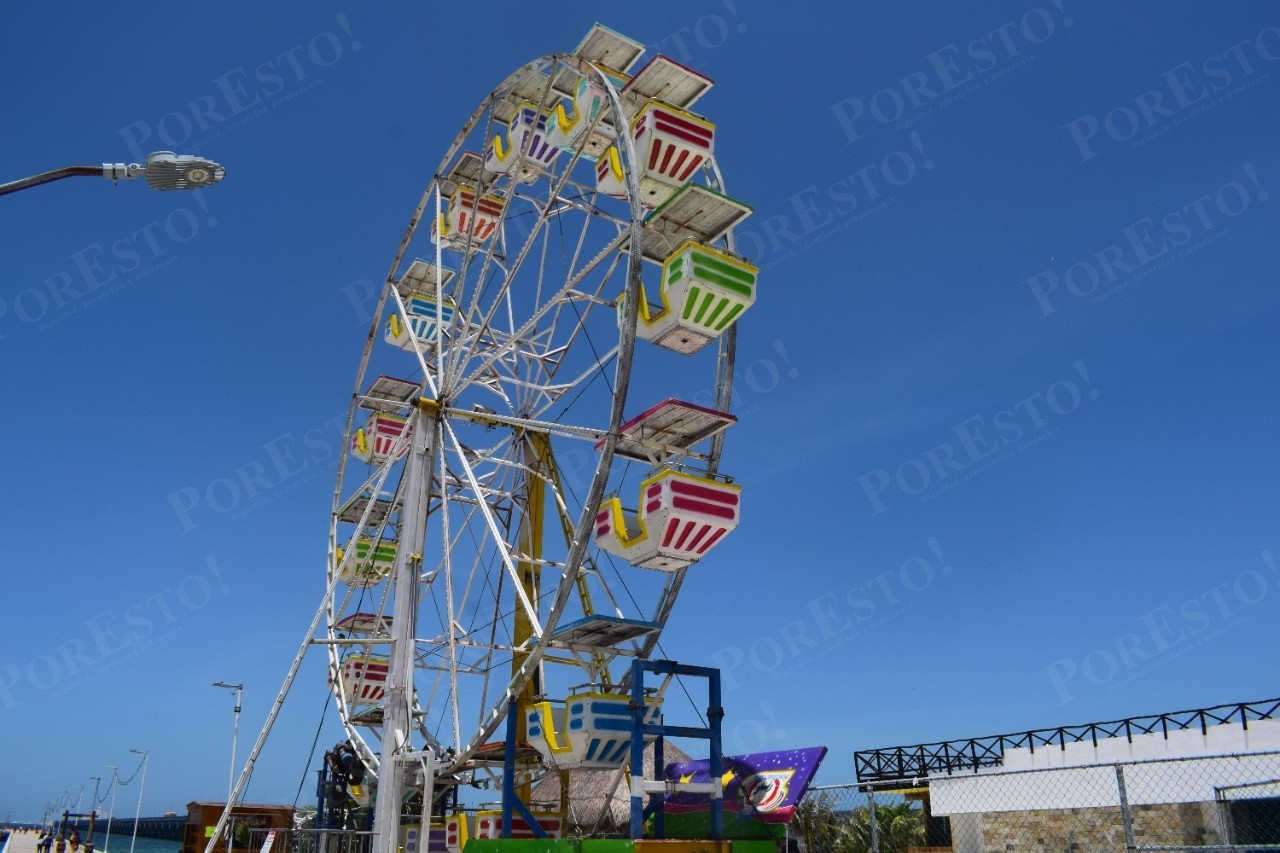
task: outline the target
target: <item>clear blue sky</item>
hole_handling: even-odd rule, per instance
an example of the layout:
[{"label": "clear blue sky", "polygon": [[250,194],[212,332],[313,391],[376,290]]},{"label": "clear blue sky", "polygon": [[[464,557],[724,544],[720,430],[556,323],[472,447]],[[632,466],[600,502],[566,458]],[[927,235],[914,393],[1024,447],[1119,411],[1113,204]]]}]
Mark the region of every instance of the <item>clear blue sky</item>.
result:
[{"label": "clear blue sky", "polygon": [[[326,2],[222,5],[145,3],[91,13],[77,3],[23,4],[8,11],[0,42],[4,115],[0,180],[175,147],[224,163],[227,181],[195,196],[79,178],[5,197],[0,205],[3,582],[0,731],[6,762],[0,809],[37,819],[45,802],[151,749],[143,812],[153,814],[226,793],[232,698],[211,681],[244,681],[241,757],[259,728],[322,592],[327,522],[340,426],[367,323],[363,294],[383,275],[430,172],[473,107],[511,70],[542,54],[570,50],[596,19],[717,79],[699,108],[718,123],[717,152],[732,194],[755,207],[739,244],[762,268],[760,300],[741,323],[739,396],[723,468],[744,485],[744,523],[688,580],[663,644],[674,658],[725,667],[728,749],[828,745],[821,782],[852,780],[851,750],[1275,697],[1280,627],[1280,455],[1275,451],[1280,189],[1280,15],[1271,3],[945,2],[782,4],[727,0],[622,5],[494,3],[457,13],[410,3],[375,9]],[[252,780],[251,800],[292,802],[321,716],[325,661],[312,657]],[[645,389],[693,393],[678,376],[642,377]],[[133,813],[137,784],[121,792],[116,812]],[[331,720],[319,735],[322,749],[338,738]]]}]

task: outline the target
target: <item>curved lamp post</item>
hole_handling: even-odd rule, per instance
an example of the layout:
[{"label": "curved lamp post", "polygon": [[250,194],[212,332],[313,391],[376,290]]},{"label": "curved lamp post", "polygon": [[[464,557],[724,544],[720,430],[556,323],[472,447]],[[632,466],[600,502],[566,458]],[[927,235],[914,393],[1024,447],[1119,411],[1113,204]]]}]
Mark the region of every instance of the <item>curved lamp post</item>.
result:
[{"label": "curved lamp post", "polygon": [[149,154],[145,164],[104,163],[99,166],[68,166],[0,185],[0,196],[38,185],[74,176],[102,177],[114,181],[126,178],[144,177],[149,185],[158,190],[196,189],[209,186],[225,178],[225,169],[213,161],[193,155],[178,155],[166,150]]}]

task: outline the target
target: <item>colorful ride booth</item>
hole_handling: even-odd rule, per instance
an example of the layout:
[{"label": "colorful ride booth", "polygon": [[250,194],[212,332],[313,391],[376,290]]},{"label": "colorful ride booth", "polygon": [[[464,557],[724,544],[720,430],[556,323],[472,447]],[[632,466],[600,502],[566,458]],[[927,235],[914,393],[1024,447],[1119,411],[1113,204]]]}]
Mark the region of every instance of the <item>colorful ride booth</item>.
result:
[{"label": "colorful ride booth", "polygon": [[[774,853],[785,839],[786,829],[826,753],[825,746],[729,756],[721,754],[720,670],[667,661],[634,659],[628,688],[589,686],[558,703],[542,702],[527,711],[528,742],[553,771],[534,787],[530,801],[543,804],[541,810],[526,806],[509,791],[499,810],[450,817],[443,828],[442,851],[452,853]],[[706,681],[706,723],[676,726],[663,717],[661,696],[677,677],[684,683]],[[705,759],[692,759],[669,739],[706,741],[711,756]],[[545,808],[559,800],[559,810]]]}]

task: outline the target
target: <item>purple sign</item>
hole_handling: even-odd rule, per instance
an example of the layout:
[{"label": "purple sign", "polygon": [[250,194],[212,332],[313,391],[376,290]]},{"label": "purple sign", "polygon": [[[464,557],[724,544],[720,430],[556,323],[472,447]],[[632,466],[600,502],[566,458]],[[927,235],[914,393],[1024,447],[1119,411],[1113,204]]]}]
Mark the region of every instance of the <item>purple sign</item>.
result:
[{"label": "purple sign", "polygon": [[[724,757],[724,771],[721,775],[725,811],[736,811],[741,817],[774,824],[789,822],[826,753],[826,747],[808,748]],[[708,759],[669,763],[664,769],[667,782],[710,782]],[[705,811],[710,809],[710,795],[705,793],[675,793],[665,797],[665,811],[672,814]]]}]

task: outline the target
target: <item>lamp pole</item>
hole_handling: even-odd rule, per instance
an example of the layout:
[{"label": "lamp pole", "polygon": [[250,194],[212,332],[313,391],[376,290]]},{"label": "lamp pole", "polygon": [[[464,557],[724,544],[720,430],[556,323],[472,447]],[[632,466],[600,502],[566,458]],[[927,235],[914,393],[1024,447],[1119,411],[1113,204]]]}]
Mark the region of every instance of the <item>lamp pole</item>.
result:
[{"label": "lamp pole", "polygon": [[151,153],[144,164],[104,163],[98,166],[82,165],[63,167],[0,185],[0,196],[35,186],[75,176],[101,177],[113,181],[142,176],[151,187],[159,190],[196,189],[218,183],[225,175],[225,170],[218,163],[193,155],[180,155],[167,151]]},{"label": "lamp pole", "polygon": [[52,831],[53,823],[62,807],[64,802],[69,796],[69,791],[64,791],[59,797],[47,804],[47,814],[50,825],[50,831]]},{"label": "lamp pole", "polygon": [[149,762],[149,750],[144,750],[130,749],[131,753],[143,755],[142,776],[139,792],[139,796],[137,809],[130,848],[130,853],[134,853],[134,847],[136,843],[137,831],[140,820],[143,792],[145,788],[145,784],[147,769]]},{"label": "lamp pole", "polygon": [[70,797],[71,793],[69,789],[60,794],[53,802],[50,809],[50,816],[53,821],[58,821],[62,811],[66,810],[70,803]]},{"label": "lamp pole", "polygon": [[[227,802],[230,809],[234,810],[234,805],[231,801],[234,790],[234,781],[238,735],[238,724],[242,703],[243,683],[229,683],[220,681],[212,684],[212,686],[235,691],[235,702],[233,716],[233,736],[228,786],[228,795]],[[227,826],[227,847],[228,853],[232,850],[232,828]]]},{"label": "lamp pole", "polygon": [[97,797],[101,779],[101,776],[89,777],[96,783],[91,800],[91,805],[89,818],[88,837],[85,845],[86,849],[86,853],[92,853],[94,846],[94,835],[96,827],[96,816],[98,801]]},{"label": "lamp pole", "polygon": [[111,790],[111,803],[109,809],[108,822],[104,844],[103,853],[109,853],[109,845],[116,793],[118,786],[118,766],[114,765],[107,765],[113,772],[113,776]]}]

